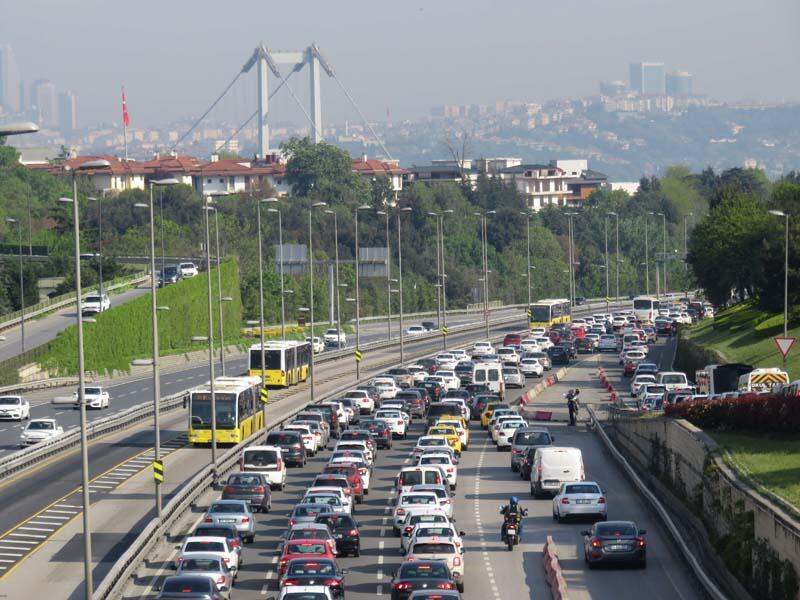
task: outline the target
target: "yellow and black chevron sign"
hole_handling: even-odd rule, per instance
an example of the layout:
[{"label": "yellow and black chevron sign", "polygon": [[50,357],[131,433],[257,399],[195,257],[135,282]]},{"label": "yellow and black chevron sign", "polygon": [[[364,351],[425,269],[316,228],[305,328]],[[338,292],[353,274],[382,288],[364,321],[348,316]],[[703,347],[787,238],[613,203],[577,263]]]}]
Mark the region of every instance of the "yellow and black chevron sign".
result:
[{"label": "yellow and black chevron sign", "polygon": [[442,335],[446,337],[448,334],[448,328],[447,326],[443,326],[442,329]]},{"label": "yellow and black chevron sign", "polygon": [[529,309],[527,309],[527,316],[528,320],[530,320],[532,316],[532,311],[529,307]]},{"label": "yellow and black chevron sign", "polygon": [[354,355],[356,362],[361,362],[363,356],[362,352],[358,349],[356,349],[354,353]]},{"label": "yellow and black chevron sign", "polygon": [[260,392],[260,399],[262,403],[268,403],[268,392],[267,388],[263,387]]},{"label": "yellow and black chevron sign", "polygon": [[157,460],[152,462],[153,470],[153,476],[155,481],[159,483],[163,482],[164,478],[164,472],[163,461]]}]

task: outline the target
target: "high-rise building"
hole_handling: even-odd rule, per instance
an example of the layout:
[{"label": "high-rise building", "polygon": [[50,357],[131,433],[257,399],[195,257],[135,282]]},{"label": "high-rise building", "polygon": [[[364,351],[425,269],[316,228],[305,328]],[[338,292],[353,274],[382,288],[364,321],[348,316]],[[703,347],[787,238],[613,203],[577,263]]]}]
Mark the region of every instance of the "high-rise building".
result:
[{"label": "high-rise building", "polygon": [[31,87],[30,98],[31,106],[35,111],[38,116],[39,125],[46,127],[54,127],[58,125],[58,113],[57,96],[55,84],[51,80],[41,79],[34,82]]},{"label": "high-rise building", "polygon": [[616,80],[614,81],[602,81],[600,84],[600,91],[602,95],[609,96],[614,96],[623,94],[626,90],[625,82]]},{"label": "high-rise building", "polygon": [[643,95],[665,95],[666,91],[664,63],[646,62],[630,64],[630,88],[635,91]]},{"label": "high-rise building", "polygon": [[71,91],[67,91],[59,95],[59,127],[60,131],[65,133],[77,129],[77,96]]},{"label": "high-rise building", "polygon": [[0,105],[6,113],[17,113],[25,107],[20,106],[20,71],[11,45],[7,44],[0,44]]},{"label": "high-rise building", "polygon": [[681,97],[693,96],[693,76],[687,72],[674,72],[666,75],[666,94],[670,96]]}]

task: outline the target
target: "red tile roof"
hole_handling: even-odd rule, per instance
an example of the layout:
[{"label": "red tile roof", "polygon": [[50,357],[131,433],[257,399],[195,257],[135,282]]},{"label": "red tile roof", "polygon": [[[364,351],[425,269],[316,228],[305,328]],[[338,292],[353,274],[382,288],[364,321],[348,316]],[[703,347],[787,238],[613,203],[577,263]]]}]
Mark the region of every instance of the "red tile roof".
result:
[{"label": "red tile roof", "polygon": [[366,175],[383,175],[388,176],[405,174],[405,170],[394,164],[374,159],[362,159],[353,159],[352,166],[354,171]]}]

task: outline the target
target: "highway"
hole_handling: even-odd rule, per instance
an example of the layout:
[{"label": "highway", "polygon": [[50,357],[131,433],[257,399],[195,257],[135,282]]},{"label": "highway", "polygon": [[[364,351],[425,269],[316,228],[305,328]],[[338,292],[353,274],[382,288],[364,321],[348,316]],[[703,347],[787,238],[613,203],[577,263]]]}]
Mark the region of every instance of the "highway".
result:
[{"label": "highway", "polygon": [[[465,600],[532,598],[550,598],[540,556],[546,536],[555,538],[571,598],[582,599],[700,599],[697,583],[649,510],[643,505],[631,485],[606,454],[599,440],[583,426],[567,428],[563,394],[571,387],[581,387],[583,401],[599,405],[605,401],[595,377],[597,365],[603,365],[609,373],[618,372],[614,355],[585,357],[571,367],[565,381],[550,388],[534,402],[537,407],[554,410],[557,421],[550,426],[558,444],[582,449],[588,478],[597,480],[608,491],[609,518],[632,519],[648,530],[648,566],[646,570],[618,569],[588,570],[583,563],[581,531],[589,526],[585,523],[556,524],[552,519],[552,501],[530,499],[529,485],[509,469],[509,452],[497,452],[486,432],[473,421],[470,448],[461,457],[455,503],[456,525],[465,532]],[[347,599],[389,598],[392,574],[402,562],[398,538],[393,536],[389,513],[395,497],[393,482],[401,467],[410,463],[410,452],[424,424],[415,423],[408,440],[397,440],[391,451],[380,451],[373,473],[370,493],[356,510],[362,541],[361,557],[338,559],[341,566],[349,570],[346,580]],[[288,513],[323,466],[330,452],[323,452],[309,462],[305,469],[292,469],[286,491],[273,493],[273,512],[258,516],[257,540],[245,549],[245,563],[233,592],[236,600],[277,596],[278,538],[286,527]],[[516,494],[530,515],[525,519],[522,543],[510,554],[498,538],[502,520],[498,508]],[[149,562],[157,567],[149,569],[130,588],[125,598],[155,597],[154,587],[170,570],[162,568],[175,553],[171,543]],[[652,354],[658,362],[664,350],[671,351],[662,341]],[[203,507],[199,507],[192,520],[200,520]]]},{"label": "highway", "polygon": [[[110,408],[102,410],[92,410],[87,413],[90,420],[113,415],[133,406],[152,400],[152,375],[137,378],[122,378],[118,380],[99,381],[110,393]],[[54,406],[50,403],[53,398],[71,396],[76,388],[53,388],[24,394],[31,404],[31,418],[56,418],[65,431],[79,425],[79,411],[67,406]],[[161,373],[161,390],[164,397],[198,385],[208,380],[208,366],[206,362],[190,364],[172,370],[163,369]],[[19,434],[25,423],[0,421],[0,456],[19,449]],[[387,327],[385,322],[370,322],[362,325],[361,344],[387,339]],[[243,374],[247,368],[247,357],[243,354],[226,357],[226,373]],[[452,315],[448,317],[448,325],[453,326],[482,321],[482,313]],[[500,310],[491,312],[490,319],[501,318],[523,311]],[[392,330],[393,339],[398,335],[397,323],[395,319]],[[218,359],[215,364],[215,373],[220,376]],[[354,345],[355,335],[351,335],[350,346]],[[406,342],[411,345],[413,338],[406,337]]]}]

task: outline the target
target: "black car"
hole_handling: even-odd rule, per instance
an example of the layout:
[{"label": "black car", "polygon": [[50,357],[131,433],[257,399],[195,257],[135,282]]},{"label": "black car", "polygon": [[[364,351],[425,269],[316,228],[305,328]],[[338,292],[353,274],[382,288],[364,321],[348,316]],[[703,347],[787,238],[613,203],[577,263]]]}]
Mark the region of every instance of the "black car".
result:
[{"label": "black car", "polygon": [[386,423],[382,420],[366,419],[360,423],[360,428],[364,429],[369,431],[376,443],[378,448],[391,449],[392,447],[392,434]]},{"label": "black car", "polygon": [[476,395],[483,393],[490,393],[490,390],[486,384],[470,383],[463,386],[464,389],[469,393],[471,402],[474,399]]},{"label": "black car", "polygon": [[316,517],[315,522],[319,523],[326,524],[332,532],[336,541],[338,556],[342,556],[350,554],[355,557],[360,556],[360,541],[359,524],[354,520],[352,516],[344,514],[327,514]]},{"label": "black car", "polygon": [[391,600],[407,600],[415,590],[429,589],[448,590],[456,590],[456,583],[452,577],[446,564],[441,561],[431,560],[405,561],[393,576],[391,582],[392,586],[391,595]]},{"label": "black car", "polygon": [[584,537],[584,558],[590,569],[599,564],[633,564],[641,568],[646,568],[646,542],[644,538],[646,531],[638,528],[633,521],[607,521],[595,523],[591,530],[586,530],[581,532]]},{"label": "black car", "polygon": [[423,321],[422,323],[421,321],[421,326],[427,331],[433,331],[437,329],[437,326],[434,322],[430,321]]},{"label": "black car", "polygon": [[421,391],[417,391],[413,388],[409,388],[396,394],[395,400],[401,399],[405,402],[405,406],[408,413],[412,418],[416,416],[423,417],[426,410],[426,404]]},{"label": "black car", "polygon": [[491,402],[498,402],[502,399],[496,394],[492,393],[480,393],[475,396],[471,405],[471,420],[480,420],[482,414],[487,404]]},{"label": "black car", "polygon": [[446,401],[449,399],[461,399],[468,403],[470,399],[470,394],[467,390],[461,389],[454,390],[448,390],[441,399],[442,402]]},{"label": "black car", "polygon": [[424,407],[426,411],[431,402],[431,397],[429,392],[426,388],[419,386],[413,387],[408,389],[407,391],[411,391],[418,392],[422,398]]},{"label": "black car", "polygon": [[424,381],[417,386],[423,388],[427,390],[433,403],[438,402],[444,390],[440,383],[432,381]]},{"label": "black car", "polygon": [[301,586],[324,585],[329,589],[333,598],[344,598],[344,577],[347,573],[347,569],[339,569],[335,561],[330,559],[321,559],[313,558],[297,558],[289,560],[286,566],[286,570],[280,581],[280,587],[290,586]]},{"label": "black car", "polygon": [[586,304],[586,300],[585,297],[580,296],[576,296],[574,299],[574,305],[577,306],[581,306]]},{"label": "black car", "polygon": [[438,364],[434,358],[424,358],[417,361],[416,360],[416,364],[420,365],[427,371],[429,375],[433,375],[438,369]]},{"label": "black car", "polygon": [[222,497],[223,500],[241,500],[248,501],[252,509],[256,512],[269,512],[271,508],[271,486],[269,481],[264,474],[258,473],[245,472],[230,474],[223,488]]},{"label": "black car", "polygon": [[341,426],[339,422],[337,409],[329,405],[319,404],[312,404],[307,407],[307,411],[317,412],[323,415],[326,421],[330,424],[331,436],[338,439],[341,431]]},{"label": "black car", "polygon": [[176,265],[168,265],[164,267],[162,274],[160,274],[158,283],[160,288],[170,284],[174,284],[180,281],[181,277],[180,273]]},{"label": "black car", "polygon": [[550,357],[552,365],[569,365],[570,359],[568,349],[561,345],[555,345],[548,349],[548,354]]},{"label": "black car", "polygon": [[594,353],[594,343],[591,338],[584,337],[582,338],[577,338],[575,342],[576,347],[578,353]]},{"label": "black car", "polygon": [[282,430],[268,433],[265,444],[280,447],[282,457],[288,466],[290,464],[300,467],[304,467],[307,459],[306,452],[300,432],[296,431]]},{"label": "black car", "polygon": [[161,586],[158,597],[160,599],[181,599],[183,598],[195,600],[223,600],[225,597],[218,588],[215,580],[210,577],[189,575],[166,576]]},{"label": "black car", "polygon": [[455,366],[454,371],[456,375],[460,380],[463,386],[464,385],[472,383],[472,375],[474,371],[475,362],[471,361],[461,361]]}]

